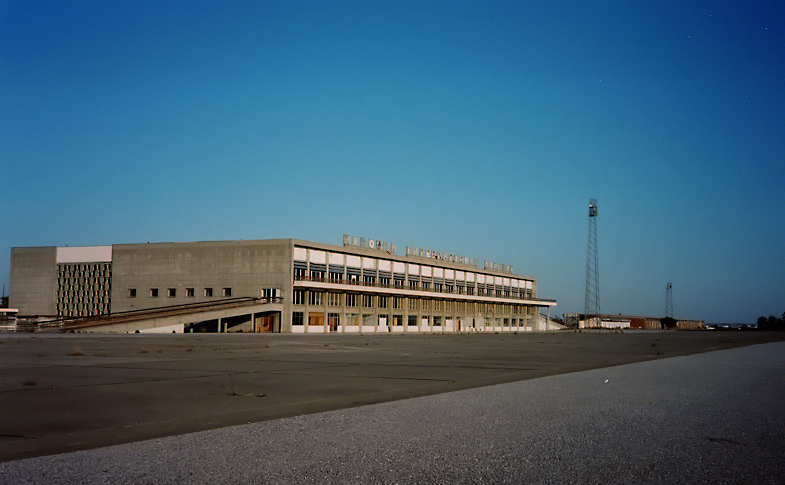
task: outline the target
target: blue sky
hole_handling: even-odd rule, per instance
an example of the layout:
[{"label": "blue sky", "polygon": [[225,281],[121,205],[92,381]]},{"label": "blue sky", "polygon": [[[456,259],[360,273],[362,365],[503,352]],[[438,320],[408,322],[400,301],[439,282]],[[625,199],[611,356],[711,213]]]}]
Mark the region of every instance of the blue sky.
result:
[{"label": "blue sky", "polygon": [[10,247],[290,237],[340,244],[343,232],[512,264],[518,273],[538,277],[540,297],[558,299],[557,314],[583,310],[588,198],[597,197],[602,311],[611,313],[664,314],[666,283],[673,282],[675,316],[718,322],[746,322],[785,311],[785,6],[779,1],[749,2],[405,2],[0,1],[0,165],[4,227],[0,234],[0,282],[8,287]]}]

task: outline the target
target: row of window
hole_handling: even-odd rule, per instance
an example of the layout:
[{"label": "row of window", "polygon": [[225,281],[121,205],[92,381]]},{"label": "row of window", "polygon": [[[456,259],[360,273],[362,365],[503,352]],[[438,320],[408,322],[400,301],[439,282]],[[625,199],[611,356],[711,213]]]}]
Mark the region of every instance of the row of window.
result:
[{"label": "row of window", "polygon": [[[451,281],[445,283],[443,279],[439,282],[422,281],[418,278],[408,280],[409,289],[439,292],[444,293],[474,295],[476,290],[477,296],[490,296],[525,299],[533,297],[533,290],[529,289],[478,283],[462,283],[455,284]],[[345,281],[350,284],[359,284],[361,280],[364,286],[388,287],[403,288],[406,281],[402,278],[377,277],[368,275],[361,277],[354,275],[350,275]],[[327,280],[323,271],[310,271],[310,276],[306,276],[306,269],[294,267],[294,280],[299,281],[303,280],[320,281],[340,284],[344,283],[343,274],[330,272]]]},{"label": "row of window", "polygon": [[92,263],[78,264],[64,263],[58,265],[58,271],[60,276],[101,276],[111,273],[111,264],[107,263]]},{"label": "row of window", "polygon": [[[233,292],[231,287],[224,287],[221,291],[221,297],[232,297]],[[203,297],[210,298],[214,296],[213,288],[209,287],[205,287],[203,290]],[[173,298],[177,296],[177,288],[166,288],[166,297]],[[158,288],[150,288],[148,294],[149,298],[158,298],[160,293]],[[185,297],[191,298],[195,296],[195,288],[185,288]],[[138,293],[136,288],[128,288],[128,298],[137,298]]]},{"label": "row of window", "polygon": [[529,307],[518,305],[444,300],[368,295],[346,294],[327,292],[318,292],[295,289],[293,293],[293,305],[303,305],[307,304],[311,306],[344,306],[349,307],[407,309],[411,311],[425,310],[442,311],[457,311],[461,313],[469,312],[519,314],[525,314]]},{"label": "row of window", "polygon": [[[376,326],[379,322],[379,318],[385,318],[389,325],[396,326],[403,326],[404,319],[404,315],[386,315],[381,317],[373,314],[346,314],[346,325],[355,326],[363,325],[366,326]],[[434,327],[440,327],[449,320],[453,320],[452,317],[408,315],[406,319],[407,325],[412,326],[424,325],[428,327],[432,321]],[[524,326],[528,324],[528,320],[523,318],[519,319],[513,318],[498,318],[488,324],[492,325],[495,324],[499,326],[508,327]],[[320,326],[324,325],[324,313],[309,313],[307,323],[310,326]],[[292,325],[299,326],[306,325],[305,312],[296,311],[292,313]],[[337,313],[327,313],[327,324],[333,329],[341,324],[341,314]]]},{"label": "row of window", "polygon": [[316,262],[312,259],[309,263],[306,258],[300,259],[296,256],[293,266],[296,275],[304,276],[308,270],[311,276],[324,278],[327,271],[330,275],[330,279],[342,279],[345,274],[347,280],[361,276],[366,277],[393,278],[402,280],[406,279],[410,280],[430,280],[431,278],[449,283],[474,285],[474,283],[526,289],[532,289],[533,281],[518,278],[513,275],[507,276],[500,276],[479,272],[465,271],[439,267],[423,266],[416,264],[408,263],[408,271],[405,263],[385,261],[376,261],[383,264],[379,266],[373,263],[369,266],[359,263],[360,257],[356,258],[357,265],[334,264],[331,262],[326,265],[324,261]]}]

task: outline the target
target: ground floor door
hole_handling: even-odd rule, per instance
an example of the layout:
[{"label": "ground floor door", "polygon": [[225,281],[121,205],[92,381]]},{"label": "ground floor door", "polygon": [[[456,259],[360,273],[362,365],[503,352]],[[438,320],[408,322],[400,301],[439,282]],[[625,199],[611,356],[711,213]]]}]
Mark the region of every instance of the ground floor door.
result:
[{"label": "ground floor door", "polygon": [[273,331],[275,319],[275,315],[265,315],[260,318],[259,326],[258,324],[257,331],[260,333],[272,333]]}]

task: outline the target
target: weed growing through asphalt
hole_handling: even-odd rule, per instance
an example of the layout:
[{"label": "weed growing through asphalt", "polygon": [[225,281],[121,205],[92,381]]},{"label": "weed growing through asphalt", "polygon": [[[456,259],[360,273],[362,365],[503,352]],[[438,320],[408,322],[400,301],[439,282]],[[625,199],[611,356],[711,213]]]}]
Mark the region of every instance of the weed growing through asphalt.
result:
[{"label": "weed growing through asphalt", "polygon": [[228,395],[233,397],[241,395],[235,390],[235,388],[233,383],[233,379],[231,374],[229,375],[230,387],[230,392],[228,392]]},{"label": "weed growing through asphalt", "polygon": [[37,386],[37,380],[36,376],[31,377],[33,378],[29,378],[22,382],[22,385],[25,386]]}]

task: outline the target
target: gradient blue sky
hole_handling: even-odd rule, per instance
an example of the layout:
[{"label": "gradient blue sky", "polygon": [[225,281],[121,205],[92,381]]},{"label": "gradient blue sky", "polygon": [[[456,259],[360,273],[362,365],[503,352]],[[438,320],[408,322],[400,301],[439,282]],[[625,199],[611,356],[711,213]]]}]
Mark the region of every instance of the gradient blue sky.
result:
[{"label": "gradient blue sky", "polygon": [[0,282],[8,287],[10,247],[40,245],[99,245],[117,243],[292,237],[337,244],[349,233],[512,264],[518,273],[538,277],[540,297],[558,299],[557,314],[583,310],[588,198],[597,197],[602,310],[609,313],[664,314],[666,282],[673,282],[675,316],[718,322],[746,322],[785,311],[785,3],[780,1],[414,2],[34,1],[0,1],[0,163],[3,228],[0,234]]}]

